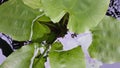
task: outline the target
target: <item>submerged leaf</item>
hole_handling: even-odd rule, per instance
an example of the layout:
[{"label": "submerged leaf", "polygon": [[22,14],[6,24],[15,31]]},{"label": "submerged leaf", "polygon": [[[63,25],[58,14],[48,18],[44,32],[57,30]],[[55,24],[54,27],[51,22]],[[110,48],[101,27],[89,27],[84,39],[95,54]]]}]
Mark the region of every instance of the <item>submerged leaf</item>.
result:
[{"label": "submerged leaf", "polygon": [[92,44],[89,49],[89,52],[92,58],[95,58],[105,63],[107,63],[120,62],[120,33],[119,35],[120,31],[120,21],[115,19],[111,17],[106,16],[100,23],[99,25],[98,23],[98,26],[91,30],[93,34],[93,40]]},{"label": "submerged leaf", "polygon": [[69,23],[68,24],[68,28],[71,30],[69,31],[73,31],[77,33],[80,33],[92,27],[96,26],[99,22],[104,16],[108,7],[109,3],[109,0],[74,0],[76,1],[70,0],[41,0],[42,5],[46,15],[51,18],[52,21],[55,22],[59,22],[60,20],[64,15],[64,14],[68,12],[70,15]]},{"label": "submerged leaf", "polygon": [[77,47],[71,50],[65,51],[61,51],[62,46],[61,45],[60,43],[56,43],[52,45],[52,50],[50,52],[49,56],[51,68],[85,68],[85,58],[81,48],[79,47]]}]

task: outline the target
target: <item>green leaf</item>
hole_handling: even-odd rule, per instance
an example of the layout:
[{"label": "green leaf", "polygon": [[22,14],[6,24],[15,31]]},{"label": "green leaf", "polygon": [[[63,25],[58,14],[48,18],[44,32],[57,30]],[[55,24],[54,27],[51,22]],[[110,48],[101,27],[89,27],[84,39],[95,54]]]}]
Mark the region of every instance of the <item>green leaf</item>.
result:
[{"label": "green leaf", "polygon": [[34,9],[38,9],[42,7],[41,0],[23,0],[24,3],[30,7]]},{"label": "green leaf", "polygon": [[30,8],[23,3],[22,0],[9,0],[9,1],[5,3],[0,6],[0,32],[7,34],[13,38],[15,40],[21,41],[28,40],[29,40],[32,34],[32,29],[31,29],[35,19],[36,19],[38,15],[42,15],[41,14],[38,10],[34,10],[31,8]]},{"label": "green leaf", "polygon": [[37,19],[37,21],[42,22],[50,22],[51,21],[50,18],[44,15],[43,16]]},{"label": "green leaf", "polygon": [[[38,59],[40,58],[36,58],[36,57],[38,53],[37,48],[39,48],[40,45],[39,45],[35,43],[33,44],[32,44],[24,46],[20,49],[14,52],[9,56],[7,58],[0,67],[1,68],[31,68],[31,66],[35,68],[40,68],[38,67],[43,68],[44,68],[45,59],[44,58]],[[39,59],[39,61],[35,66],[34,63],[37,62],[35,61]]]},{"label": "green leaf", "polygon": [[[42,40],[44,39],[41,39],[44,35],[50,33],[50,30],[49,29],[46,25],[40,24],[37,20],[34,24],[33,29],[33,33],[32,40],[38,42],[44,41]],[[45,38],[45,37],[44,36],[44,38]]]},{"label": "green leaf", "polygon": [[7,58],[5,61],[6,62],[2,62],[4,63],[0,66],[0,68],[29,68],[31,60],[32,57],[34,53],[34,49],[33,45],[29,45],[27,46],[23,46],[21,49],[14,52],[8,57]]},{"label": "green leaf", "polygon": [[45,58],[42,58],[39,60],[39,58],[36,58],[34,63],[37,61],[39,61],[38,63],[33,65],[33,68],[45,68],[44,62],[45,64]]},{"label": "green leaf", "polygon": [[117,20],[111,17],[106,16],[100,23],[98,26],[91,30],[93,34],[93,40],[92,44],[89,48],[89,52],[92,58],[95,58],[105,63],[107,63],[120,62],[120,33],[119,35],[120,31],[120,21]]},{"label": "green leaf", "polygon": [[99,22],[103,18],[105,14],[109,4],[109,0],[73,0],[75,1],[71,0],[41,0],[42,5],[46,15],[51,18],[52,21],[55,22],[59,22],[60,20],[64,15],[64,14],[68,12],[70,15],[68,26],[68,28],[71,30],[69,31],[73,31],[77,33],[80,33],[92,27],[96,26]]},{"label": "green leaf", "polygon": [[50,51],[59,50],[63,50],[63,46],[60,42],[56,42],[52,44],[52,47]]},{"label": "green leaf", "polygon": [[85,68],[85,58],[81,48],[79,47],[77,47],[71,50],[65,51],[63,51],[61,50],[62,46],[60,43],[56,43],[52,45],[52,49],[49,54],[49,56],[51,68]]}]

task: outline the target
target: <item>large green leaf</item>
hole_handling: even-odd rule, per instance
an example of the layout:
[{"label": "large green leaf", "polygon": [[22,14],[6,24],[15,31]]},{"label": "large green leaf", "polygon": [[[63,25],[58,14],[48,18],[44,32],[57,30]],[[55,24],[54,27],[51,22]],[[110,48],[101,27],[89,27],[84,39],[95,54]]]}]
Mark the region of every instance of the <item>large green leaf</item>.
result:
[{"label": "large green leaf", "polygon": [[78,33],[82,32],[92,27],[96,26],[99,22],[104,16],[108,7],[109,3],[109,0],[41,0],[42,5],[46,15],[49,17],[50,17],[53,22],[59,22],[62,17],[63,17],[66,12],[68,12],[70,15],[69,24],[68,22],[68,27],[70,30],[75,32]]},{"label": "large green leaf", "polygon": [[[31,67],[36,68],[40,68],[38,67],[43,68],[44,68],[45,59],[44,58],[38,59],[40,58],[35,58],[37,55],[39,51],[38,52],[39,49],[38,48],[40,45],[33,43],[35,44],[29,44],[31,45],[24,46],[20,49],[14,52],[9,56],[7,58],[0,67],[1,68],[33,68]],[[34,63],[37,62],[35,61],[39,59],[39,61],[35,66]]]},{"label": "large green leaf", "polygon": [[[50,52],[49,56],[51,68],[85,68],[85,58],[81,48],[79,47],[77,47],[71,50],[65,51],[60,50],[62,49],[62,47],[60,43],[56,43],[51,46],[53,47],[52,50]],[[54,50],[55,49],[57,50]]]},{"label": "large green leaf", "polygon": [[[31,63],[31,60],[34,54],[35,48],[34,47],[35,45],[26,45],[28,46],[24,46],[20,49],[14,52],[8,57],[7,58],[5,61],[6,62],[2,62],[4,63],[0,66],[0,68],[29,68]],[[36,46],[37,46],[38,45],[36,45]]]},{"label": "large green leaf", "polygon": [[98,26],[91,30],[93,34],[93,40],[92,44],[89,49],[89,52],[92,58],[95,58],[105,63],[120,62],[120,33],[119,35],[120,31],[120,21],[117,20],[111,17],[106,16],[100,23]]},{"label": "large green leaf", "polygon": [[41,0],[23,0],[24,3],[30,7],[34,9],[40,9],[42,7]]},{"label": "large green leaf", "polygon": [[23,5],[25,4],[21,1],[23,0],[9,0],[9,1],[5,3],[0,6],[0,32],[2,32],[9,35],[15,40],[23,41],[25,40],[29,40],[31,37],[33,33],[31,32],[33,32],[32,29],[35,19],[39,18],[37,16],[37,15],[41,15],[42,16],[40,12],[37,10],[32,10],[34,9],[27,7],[29,6]]}]

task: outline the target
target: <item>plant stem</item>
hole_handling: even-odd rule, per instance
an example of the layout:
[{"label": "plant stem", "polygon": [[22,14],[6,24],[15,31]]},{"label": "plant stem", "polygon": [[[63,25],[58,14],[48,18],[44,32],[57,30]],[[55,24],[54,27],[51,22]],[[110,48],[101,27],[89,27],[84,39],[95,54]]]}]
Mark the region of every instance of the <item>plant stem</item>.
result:
[{"label": "plant stem", "polygon": [[50,44],[47,44],[45,45],[46,47],[44,51],[38,58],[39,58],[35,63],[34,65],[36,65],[39,61],[44,55],[48,50],[50,46]]},{"label": "plant stem", "polygon": [[41,59],[48,50],[50,46],[50,44],[45,45],[46,47],[46,48],[43,53],[39,56],[39,59]]}]

